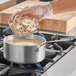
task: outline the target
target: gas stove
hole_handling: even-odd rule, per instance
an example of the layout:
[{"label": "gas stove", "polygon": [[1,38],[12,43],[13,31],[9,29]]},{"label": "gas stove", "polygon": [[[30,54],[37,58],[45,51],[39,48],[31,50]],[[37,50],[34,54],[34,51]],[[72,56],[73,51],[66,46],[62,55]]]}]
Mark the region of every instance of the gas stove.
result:
[{"label": "gas stove", "polygon": [[44,60],[39,63],[35,64],[18,64],[10,62],[4,59],[3,54],[3,38],[6,36],[13,34],[9,28],[0,27],[0,75],[3,76],[72,76],[74,71],[75,74],[76,67],[76,63],[75,59],[76,55],[75,49],[76,51],[76,37],[72,36],[67,36],[62,34],[54,33],[50,33],[42,31],[39,31],[34,34],[39,35],[45,37],[47,41],[54,40],[70,39],[73,38],[73,41],[59,42],[48,44],[47,44],[45,48],[46,48],[45,51],[46,51],[45,55],[46,55]]}]

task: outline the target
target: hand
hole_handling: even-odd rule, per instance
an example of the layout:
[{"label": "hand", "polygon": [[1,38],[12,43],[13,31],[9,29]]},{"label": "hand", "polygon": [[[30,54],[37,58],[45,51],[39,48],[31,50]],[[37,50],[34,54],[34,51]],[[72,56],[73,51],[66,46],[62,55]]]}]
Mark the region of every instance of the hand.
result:
[{"label": "hand", "polygon": [[51,16],[52,14],[52,10],[50,2],[48,2],[48,3],[40,5],[30,6],[26,7],[21,11],[18,12],[14,15],[18,15],[22,16],[28,13],[34,15],[36,15],[41,21],[41,19],[46,17],[47,16]]}]

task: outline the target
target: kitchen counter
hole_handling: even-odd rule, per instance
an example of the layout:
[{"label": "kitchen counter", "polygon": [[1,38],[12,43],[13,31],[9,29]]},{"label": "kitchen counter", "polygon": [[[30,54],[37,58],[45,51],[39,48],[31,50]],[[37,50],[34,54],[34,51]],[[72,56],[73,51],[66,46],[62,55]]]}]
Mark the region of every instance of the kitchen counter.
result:
[{"label": "kitchen counter", "polygon": [[[56,0],[58,1],[54,0],[56,1],[51,2],[51,7],[52,5],[53,13],[56,15],[51,17],[53,18],[49,19],[45,19],[40,21],[40,28],[38,29],[45,30],[58,31],[67,33],[69,31],[74,27],[76,27],[76,26],[73,25],[76,25],[76,11],[75,7],[76,9],[75,5],[74,7],[70,7],[76,2],[74,2],[74,0],[70,0],[72,1],[70,4],[67,4],[69,0],[65,0],[67,1],[67,3],[63,0]],[[8,20],[11,14],[15,13],[16,12],[22,10],[17,8],[20,7],[22,6],[25,7],[25,5],[28,6],[29,5],[33,5],[31,4],[36,5],[37,3],[37,5],[41,3],[42,4],[43,3],[44,5],[45,2],[36,2],[28,1],[24,1],[24,2],[17,5],[4,10],[0,12],[0,18],[1,16],[0,23],[1,24],[8,24]],[[60,7],[59,9],[60,5],[62,5],[61,8]],[[63,6],[68,5],[65,7]],[[15,10],[12,12],[10,11]],[[66,10],[63,9],[67,8],[66,9]],[[69,7],[70,8],[71,8],[70,10]],[[73,9],[72,11],[71,9],[72,9]],[[65,11],[62,11],[63,10]],[[58,13],[60,14],[57,14]]]}]

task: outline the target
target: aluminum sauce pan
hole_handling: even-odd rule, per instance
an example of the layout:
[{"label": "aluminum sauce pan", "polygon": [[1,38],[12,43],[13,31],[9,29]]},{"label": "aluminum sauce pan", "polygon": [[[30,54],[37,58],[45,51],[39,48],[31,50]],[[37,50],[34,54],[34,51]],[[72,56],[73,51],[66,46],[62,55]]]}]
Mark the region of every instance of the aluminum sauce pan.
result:
[{"label": "aluminum sauce pan", "polygon": [[[18,39],[23,37],[19,37],[14,35],[11,35],[4,38],[4,58],[9,61],[12,62],[20,64],[31,64],[41,62],[45,57],[45,47],[44,49],[45,45],[44,45],[40,47],[38,47],[42,44],[38,45],[30,46],[16,45],[11,44],[7,43],[7,41],[13,39]],[[45,41],[47,40],[43,37],[37,35],[33,35],[29,37],[26,37],[26,39],[34,39],[42,42],[43,43],[47,42]]]}]

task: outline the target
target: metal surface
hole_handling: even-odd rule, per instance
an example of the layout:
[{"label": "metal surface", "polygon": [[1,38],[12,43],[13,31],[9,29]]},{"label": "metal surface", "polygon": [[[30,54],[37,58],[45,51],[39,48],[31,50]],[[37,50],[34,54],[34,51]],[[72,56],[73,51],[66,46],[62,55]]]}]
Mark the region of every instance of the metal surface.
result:
[{"label": "metal surface", "polygon": [[[45,58],[45,48],[44,47],[45,45],[40,47],[39,49],[38,45],[32,46],[24,46],[18,45],[20,46],[16,45],[13,45],[5,42],[9,41],[8,40],[21,38],[22,37],[18,37],[14,35],[10,35],[12,36],[8,36],[4,38],[4,58],[9,61],[16,63],[26,64],[37,63],[41,61]],[[44,43],[46,40],[46,39],[40,36],[34,35],[30,36],[32,37],[26,37],[29,39],[33,39],[38,40]]]},{"label": "metal surface", "polygon": [[74,73],[75,75],[74,76],[76,76],[75,72],[76,72],[76,47],[74,48],[68,53],[57,62],[44,73],[40,76],[72,76]]}]

